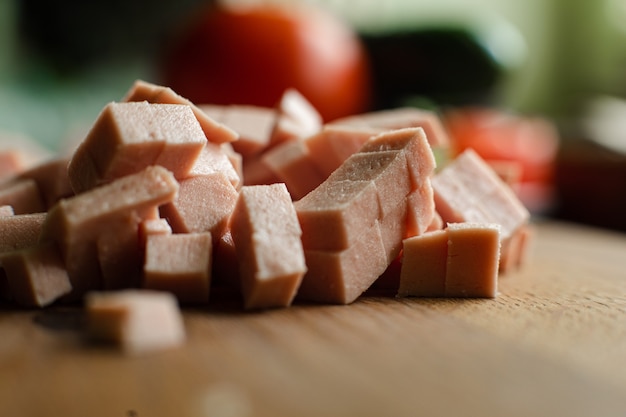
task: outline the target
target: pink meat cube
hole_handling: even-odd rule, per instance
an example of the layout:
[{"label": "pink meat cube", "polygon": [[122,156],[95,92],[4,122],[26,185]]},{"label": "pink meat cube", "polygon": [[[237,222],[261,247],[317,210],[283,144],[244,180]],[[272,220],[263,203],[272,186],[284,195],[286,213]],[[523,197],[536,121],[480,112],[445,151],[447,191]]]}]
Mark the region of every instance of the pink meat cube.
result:
[{"label": "pink meat cube", "polygon": [[139,242],[141,248],[145,249],[146,240],[148,236],[153,235],[168,235],[173,233],[171,227],[165,218],[157,218],[155,219],[147,219],[140,222],[138,231],[139,235]]},{"label": "pink meat cube", "polygon": [[457,222],[494,223],[500,224],[502,240],[507,240],[522,225],[528,222],[530,214],[514,193],[480,156],[475,151],[468,149],[440,171],[432,179],[436,208],[444,222],[452,223]]},{"label": "pink meat cube", "polygon": [[175,295],[181,304],[206,304],[209,299],[209,291],[210,287],[212,262],[211,258],[212,250],[212,238],[210,233],[166,234],[154,234],[147,237],[145,253],[145,262],[143,268],[144,276],[143,287],[148,289],[166,291]]},{"label": "pink meat cube", "polygon": [[448,245],[448,259],[446,271],[445,296],[450,297],[481,297],[492,298],[497,296],[497,290],[498,268],[500,251],[500,225],[494,224],[453,223],[447,225]]},{"label": "pink meat cube", "polygon": [[47,210],[62,198],[71,197],[74,193],[69,182],[68,171],[69,158],[59,157],[36,165],[22,172],[18,178],[34,180],[37,185],[37,188],[40,192],[44,209]]},{"label": "pink meat cube", "polygon": [[302,139],[318,132],[322,127],[322,118],[318,111],[313,106],[303,95],[296,90],[290,88],[285,91],[277,105],[278,117],[273,129],[270,141],[272,145],[278,144],[288,140],[297,139]]},{"label": "pink meat cube", "polygon": [[366,230],[372,228],[381,216],[377,190],[375,184],[371,181],[326,181],[317,188],[300,200],[294,203],[302,231],[302,242],[304,248],[313,250],[336,251],[346,249],[353,245]]},{"label": "pink meat cube", "polygon": [[[431,182],[430,177],[426,177],[418,188],[407,196],[407,231],[405,237],[416,236],[421,234],[433,226],[433,221],[437,221],[434,201],[434,194]],[[438,220],[442,219],[437,214]]]},{"label": "pink meat cube", "polygon": [[498,267],[500,252],[500,228],[498,224],[450,223],[446,229],[425,233],[419,236],[408,238],[403,241],[403,256],[398,296],[447,297],[477,297],[494,298],[497,294]]},{"label": "pink meat cube", "polygon": [[448,134],[440,117],[437,113],[429,110],[405,107],[395,109],[376,111],[334,120],[331,125],[359,127],[368,127],[386,130],[392,130],[418,127],[424,129],[429,143],[432,147],[448,147],[450,142]]},{"label": "pink meat cube", "polygon": [[273,172],[280,182],[284,182],[291,195],[293,200],[298,200],[303,197],[323,182],[325,178],[320,172],[311,158],[307,148],[301,140],[294,139],[282,143],[265,152],[262,157],[263,161]]},{"label": "pink meat cube", "polygon": [[369,128],[358,128],[339,126],[326,125],[317,133],[304,139],[304,142],[308,149],[312,159],[317,166],[322,175],[326,178],[354,153],[358,152],[367,140],[381,131]]},{"label": "pink meat cube", "polygon": [[182,346],[186,338],[183,318],[174,296],[168,293],[144,290],[125,290],[114,292],[97,292],[89,293],[86,298],[87,326],[87,331],[92,339],[116,345],[125,353],[131,355],[139,355]]},{"label": "pink meat cube", "polygon": [[305,249],[306,263],[308,270],[303,279],[298,294],[298,299],[324,303],[341,304],[349,304],[355,301],[363,292],[367,290],[386,269],[388,265],[388,261],[379,226],[377,222],[373,227],[366,228],[357,241],[348,248],[343,250],[333,251],[311,250]]},{"label": "pink meat cube", "polygon": [[206,143],[206,138],[189,106],[170,104],[152,104],[145,102],[129,102],[127,103],[110,103],[102,111],[88,135],[76,150],[68,166],[69,179],[73,190],[78,193],[121,177],[138,172],[151,165],[160,165],[171,171],[176,178],[183,178],[187,176]]},{"label": "pink meat cube", "polygon": [[137,80],[126,94],[122,101],[127,102],[133,102],[146,101],[150,103],[161,104],[175,104],[188,105],[198,121],[209,142],[219,144],[232,142],[238,139],[238,134],[228,127],[216,121],[205,112],[190,101],[177,94],[170,88],[149,83],[141,80]]},{"label": "pink meat cube", "polygon": [[408,128],[385,132],[373,137],[364,144],[360,151],[361,153],[366,152],[397,151],[403,152],[407,162],[412,183],[412,190],[422,186],[423,180],[432,174],[436,166],[434,156],[423,129],[419,128]]},{"label": "pink meat cube", "polygon": [[215,145],[208,142],[201,152],[195,163],[189,172],[187,177],[199,176],[217,173],[222,173],[231,183],[235,188],[239,187],[241,180],[240,174],[234,164],[239,165],[239,162],[233,162],[230,155],[227,152],[227,147]]},{"label": "pink meat cube", "polygon": [[252,156],[260,153],[269,146],[273,129],[277,118],[277,112],[275,109],[246,105],[232,105],[230,106],[224,106],[218,120],[238,133],[239,139],[232,143],[234,150],[241,154],[245,159]]},{"label": "pink meat cube", "polygon": [[244,186],[241,190],[231,221],[231,231],[238,257],[242,292],[246,309],[259,308],[284,307],[290,305],[296,293],[306,269],[301,239],[301,230],[293,203],[285,185],[281,183],[272,185]]},{"label": "pink meat cube", "polygon": [[72,294],[78,298],[88,290],[101,288],[102,280],[97,251],[97,239],[111,227],[111,223],[123,218],[135,218],[138,224],[144,217],[145,213],[152,213],[155,207],[173,200],[177,193],[179,186],[172,173],[160,166],[152,166],[136,174],[123,177],[107,184],[59,202],[47,214],[41,233],[41,242],[56,242],[60,249],[73,286]]},{"label": "pink meat cube", "polygon": [[161,216],[167,219],[174,233],[210,232],[216,240],[224,233],[229,218],[235,206],[238,193],[229,180],[221,173],[200,175],[181,180],[177,197],[169,203],[165,204],[161,207]]},{"label": "pink meat cube", "polygon": [[399,286],[397,296],[402,297],[409,296],[432,297],[444,297],[448,256],[448,234],[446,230],[439,230],[404,239],[403,244],[403,252]]}]

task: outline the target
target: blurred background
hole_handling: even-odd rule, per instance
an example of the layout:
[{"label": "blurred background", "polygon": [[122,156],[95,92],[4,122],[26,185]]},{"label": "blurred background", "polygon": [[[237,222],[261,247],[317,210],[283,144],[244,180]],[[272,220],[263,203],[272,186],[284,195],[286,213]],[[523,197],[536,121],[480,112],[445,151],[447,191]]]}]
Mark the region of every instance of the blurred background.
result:
[{"label": "blurred background", "polygon": [[[361,39],[371,64],[373,100],[369,109],[414,105],[443,111],[480,107],[522,118],[545,121],[556,129],[560,142],[549,181],[553,192],[537,205],[535,213],[614,229],[626,231],[626,161],[626,103],[626,0],[328,0],[305,0],[340,18]],[[211,2],[205,0],[154,1],[142,0],[75,1],[0,0],[0,133],[27,135],[53,151],[83,135],[107,102],[121,99],[134,80],[140,79],[161,83],[168,50]],[[536,154],[546,150],[532,146],[521,153]],[[530,135],[541,136],[545,130],[530,130]]]}]

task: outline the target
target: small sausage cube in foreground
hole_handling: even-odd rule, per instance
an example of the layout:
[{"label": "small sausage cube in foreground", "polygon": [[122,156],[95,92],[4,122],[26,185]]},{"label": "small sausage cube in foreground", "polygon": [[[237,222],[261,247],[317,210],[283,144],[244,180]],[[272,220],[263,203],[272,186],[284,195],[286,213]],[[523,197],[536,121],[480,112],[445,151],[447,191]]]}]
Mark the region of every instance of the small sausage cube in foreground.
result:
[{"label": "small sausage cube in foreground", "polygon": [[115,344],[128,354],[140,354],[172,348],[182,345],[185,340],[185,331],[182,316],[174,296],[165,292],[142,290],[126,290],[115,292],[96,292],[88,293],[86,297],[87,329],[89,336],[95,340]]},{"label": "small sausage cube in foreground", "polygon": [[258,308],[285,307],[291,304],[305,272],[306,268],[301,240],[301,231],[296,212],[286,187],[283,183],[269,185],[243,186],[231,218],[231,233],[236,248],[240,271],[242,292],[245,308]]},{"label": "small sausage cube in foreground", "polygon": [[444,230],[430,232],[403,240],[403,259],[398,296],[455,297],[467,297],[494,298],[497,294],[498,266],[500,255],[500,228],[499,224],[479,223],[451,223]]},{"label": "small sausage cube in foreground", "polygon": [[211,279],[211,268],[212,238],[210,233],[166,234],[152,234],[147,236],[145,254],[143,287],[149,289],[167,291],[175,295],[181,304],[207,304],[209,297],[209,291]]}]

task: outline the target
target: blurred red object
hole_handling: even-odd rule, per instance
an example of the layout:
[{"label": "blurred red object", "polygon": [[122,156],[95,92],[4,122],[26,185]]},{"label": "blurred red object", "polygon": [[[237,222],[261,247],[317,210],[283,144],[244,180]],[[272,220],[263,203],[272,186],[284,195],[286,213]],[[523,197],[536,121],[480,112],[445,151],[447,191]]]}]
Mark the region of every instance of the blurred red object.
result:
[{"label": "blurred red object", "polygon": [[554,125],[546,119],[539,117],[530,117],[509,113],[502,110],[487,108],[471,107],[458,109],[448,113],[445,118],[447,128],[452,139],[452,153],[457,154],[468,148],[472,148],[488,162],[498,166],[503,162],[513,162],[519,164],[519,179],[513,187],[520,198],[532,212],[546,211],[552,203],[553,195],[555,163],[559,144],[559,135]]},{"label": "blurred red object", "polygon": [[181,30],[179,36],[171,41],[162,64],[162,82],[193,102],[199,104],[247,104],[270,107],[275,105],[287,88],[294,88],[304,95],[318,110],[325,121],[367,111],[371,98],[370,70],[365,50],[359,38],[348,25],[321,9],[308,6],[266,4],[250,6],[213,6],[203,10]]}]

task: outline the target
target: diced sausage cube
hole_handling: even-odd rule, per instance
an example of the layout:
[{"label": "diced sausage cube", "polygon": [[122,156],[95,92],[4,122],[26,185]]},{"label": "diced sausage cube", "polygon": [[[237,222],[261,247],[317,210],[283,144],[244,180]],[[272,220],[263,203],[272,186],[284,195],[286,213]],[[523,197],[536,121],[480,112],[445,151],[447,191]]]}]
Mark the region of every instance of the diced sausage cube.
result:
[{"label": "diced sausage cube", "polygon": [[110,228],[112,222],[132,216],[139,222],[145,217],[146,213],[153,213],[154,207],[172,201],[177,194],[179,186],[172,173],[160,166],[149,167],[138,173],[120,178],[108,184],[60,201],[48,212],[41,233],[41,242],[56,242],[60,249],[73,286],[72,294],[76,297],[81,297],[88,290],[102,288],[102,278],[98,260],[97,243],[99,236]]},{"label": "diced sausage cube", "polygon": [[303,279],[298,294],[298,299],[323,303],[342,304],[349,304],[355,301],[363,292],[367,290],[386,269],[388,265],[387,256],[378,223],[373,226],[365,229],[359,239],[346,249],[337,251],[305,250],[306,263],[308,270]]},{"label": "diced sausage cube", "polygon": [[432,297],[445,297],[445,284],[448,259],[448,235],[446,230],[439,230],[404,239],[403,244],[403,252],[399,286],[397,296],[402,297],[409,296]]},{"label": "diced sausage cube", "polygon": [[377,111],[356,115],[334,120],[331,124],[333,125],[359,127],[368,127],[389,130],[418,127],[424,129],[429,143],[432,147],[442,148],[448,147],[450,141],[447,132],[441,119],[438,114],[432,111],[423,109],[406,107],[394,109]]},{"label": "diced sausage cube", "polygon": [[359,152],[370,152],[399,151],[403,153],[406,159],[412,184],[412,190],[422,186],[423,180],[432,174],[436,166],[436,164],[432,150],[427,140],[423,129],[419,128],[410,128],[388,131],[373,137],[365,143]]},{"label": "diced sausage cube", "polygon": [[272,185],[244,186],[241,190],[231,221],[231,231],[238,257],[244,306],[249,309],[256,308],[287,307],[292,302],[306,269],[301,239],[301,230],[293,203],[285,185],[281,183]]},{"label": "diced sausage cube", "polygon": [[294,203],[302,231],[303,248],[315,250],[342,250],[352,246],[367,229],[374,227],[376,221],[381,217],[377,189],[372,181],[326,181],[317,188],[300,200]]},{"label": "diced sausage cube", "polygon": [[291,195],[293,200],[298,200],[304,196],[323,182],[325,178],[319,171],[310,157],[308,150],[301,140],[294,139],[282,143],[265,152],[262,157],[267,166],[269,166],[280,182],[284,182]]},{"label": "diced sausage cube", "polygon": [[42,200],[44,209],[47,210],[62,198],[71,197],[74,193],[69,182],[68,169],[69,158],[59,157],[36,165],[22,172],[18,177],[22,179],[29,179],[35,181]]},{"label": "diced sausage cube", "polygon": [[0,262],[5,272],[10,294],[18,304],[30,307],[45,307],[71,291],[71,284],[60,255],[54,244],[40,245],[16,251],[0,254]]},{"label": "diced sausage cube", "polygon": [[[198,176],[218,173],[222,173],[231,183],[236,188],[240,185],[241,179],[240,174],[235,167],[231,158],[227,152],[227,147],[223,146],[218,146],[208,142],[201,152],[187,176],[188,177]],[[240,165],[236,161],[235,164]]]},{"label": "diced sausage cube", "polygon": [[506,240],[511,237],[515,230],[528,221],[530,216],[528,211],[519,200],[515,194],[475,151],[467,149],[453,161],[432,177],[432,183],[435,195],[435,202],[437,211],[445,222],[453,223],[460,222],[496,223],[501,225],[502,240]]},{"label": "diced sausage cube", "polygon": [[260,153],[268,147],[270,143],[272,131],[276,122],[277,116],[277,112],[275,109],[248,105],[231,105],[223,107],[220,112],[214,114],[220,122],[232,129],[239,135],[239,140],[232,142],[233,149],[241,154],[245,159]]},{"label": "diced sausage cube", "polygon": [[143,268],[144,276],[143,287],[149,289],[167,291],[175,295],[181,304],[206,304],[209,299],[209,292],[211,280],[211,268],[212,240],[211,233],[165,234],[154,234],[147,237],[145,253],[145,262]]},{"label": "diced sausage cube", "polygon": [[168,235],[173,233],[170,225],[166,219],[162,218],[158,218],[154,219],[147,219],[140,222],[138,231],[139,235],[139,242],[141,248],[145,248],[146,241],[148,236],[155,235]]},{"label": "diced sausage cube", "polygon": [[193,112],[209,142],[218,144],[231,142],[238,139],[238,134],[228,127],[214,120],[205,112],[200,108],[188,100],[179,95],[170,88],[153,84],[142,80],[137,80],[126,94],[122,101],[129,102],[147,101],[151,103],[166,104],[180,104],[189,106]]},{"label": "diced sausage cube", "polygon": [[322,117],[310,102],[300,93],[296,89],[289,88],[283,94],[277,106],[278,113],[278,117],[272,132],[271,139],[271,144],[278,144],[288,140],[305,138],[318,132],[322,126]]},{"label": "diced sausage cube", "polygon": [[330,176],[327,181],[332,182],[349,180],[350,181],[372,181],[376,187],[380,209],[380,218],[384,217],[391,212],[400,204],[404,204],[406,196],[411,192],[412,186],[405,156],[399,151],[384,151],[382,152],[361,152],[354,154],[349,158],[335,171]]},{"label": "diced sausage cube", "polygon": [[143,290],[126,290],[117,292],[89,293],[86,298],[87,326],[87,333],[95,340],[111,343],[116,345],[129,355],[138,355],[177,347],[183,344],[186,337],[183,319],[175,298],[170,294],[162,292]]},{"label": "diced sausage cube", "polygon": [[447,297],[480,297],[491,298],[496,297],[500,248],[500,225],[494,224],[453,223],[447,225],[448,243],[448,259],[446,275],[445,293]]},{"label": "diced sausage cube", "polygon": [[177,179],[186,177],[205,145],[207,140],[189,106],[170,104],[152,104],[145,102],[130,102],[126,103],[110,103],[102,111],[88,135],[76,150],[68,166],[69,181],[76,193],[83,192],[96,186],[130,174],[136,173],[151,165],[160,165],[171,171]]},{"label": "diced sausage cube", "polygon": [[220,173],[205,175],[200,175],[188,178],[180,181],[178,196],[172,201],[161,207],[161,215],[168,220],[174,233],[210,232],[216,240],[224,233],[229,218],[234,208],[238,195],[237,191],[226,177]]},{"label": "diced sausage cube", "polygon": [[338,126],[326,125],[317,133],[304,139],[304,142],[308,149],[312,159],[325,179],[354,153],[358,152],[366,141],[380,132],[377,130],[369,128],[357,128]]}]

